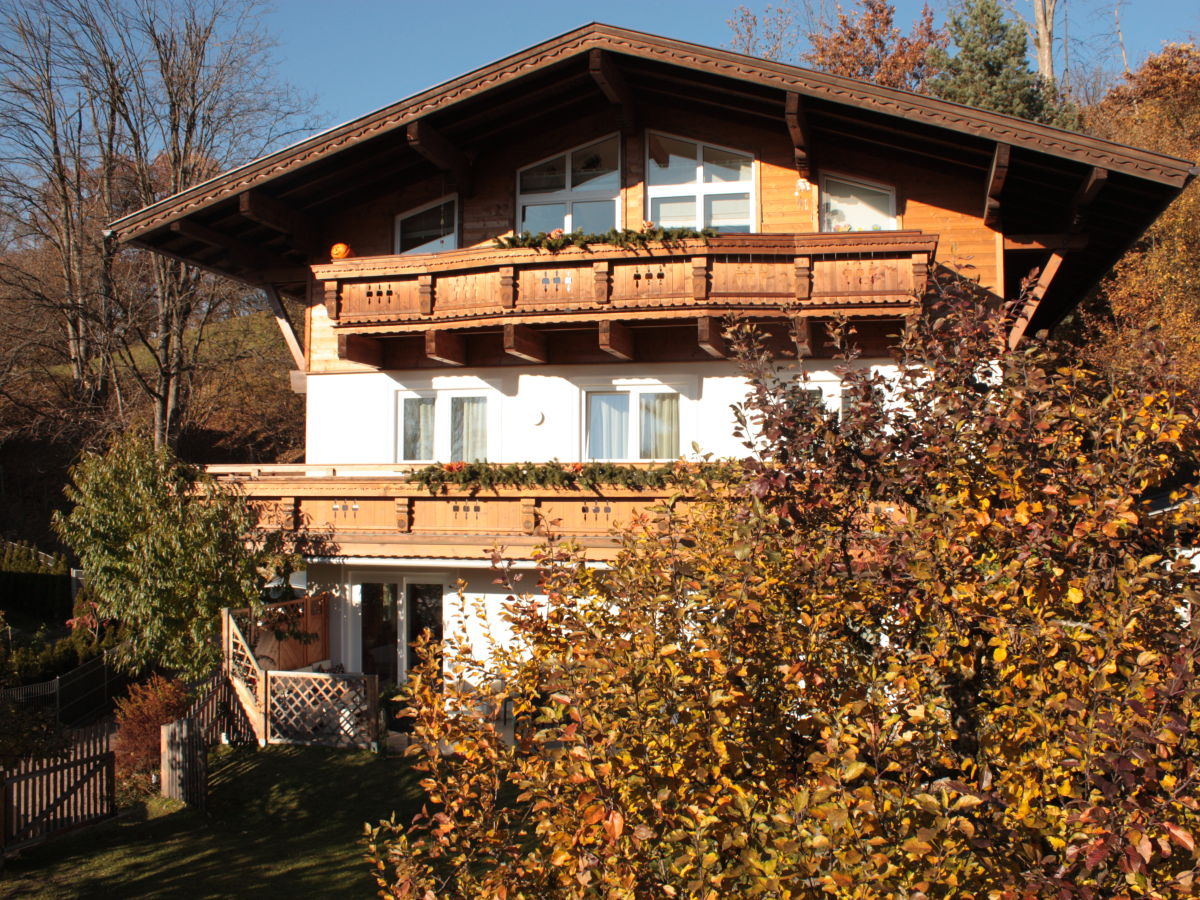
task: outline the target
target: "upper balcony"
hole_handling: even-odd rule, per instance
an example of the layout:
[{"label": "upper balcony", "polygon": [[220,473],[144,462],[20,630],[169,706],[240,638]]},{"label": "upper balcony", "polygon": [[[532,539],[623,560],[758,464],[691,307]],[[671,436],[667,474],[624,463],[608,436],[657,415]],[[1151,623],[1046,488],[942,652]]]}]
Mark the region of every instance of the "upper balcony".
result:
[{"label": "upper balcony", "polygon": [[[543,330],[599,325],[601,347],[617,358],[632,358],[630,329],[640,324],[686,319],[705,321],[736,313],[758,318],[777,318],[785,311],[809,317],[840,315],[889,319],[909,314],[919,305],[939,237],[914,231],[858,233],[734,234],[625,248],[602,244],[560,250],[477,248],[422,255],[354,257],[311,267],[316,279],[324,284],[326,310],[339,337],[339,357],[382,365],[381,337],[426,333],[426,355],[447,364],[463,364],[465,357],[459,332],[503,329],[505,353],[532,362],[546,362]],[[711,345],[709,355],[724,355]]]}]

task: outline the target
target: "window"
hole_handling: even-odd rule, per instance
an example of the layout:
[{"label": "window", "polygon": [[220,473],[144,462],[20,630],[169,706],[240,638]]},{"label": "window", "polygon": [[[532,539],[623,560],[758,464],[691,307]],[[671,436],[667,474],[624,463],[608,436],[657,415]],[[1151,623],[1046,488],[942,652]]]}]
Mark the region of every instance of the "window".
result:
[{"label": "window", "polygon": [[431,253],[457,248],[457,197],[451,196],[441,198],[433,203],[396,216],[395,250],[396,254]]},{"label": "window", "polygon": [[560,228],[567,232],[578,230],[591,234],[603,234],[617,227],[619,220],[620,168],[618,136],[614,135],[569,151],[520,170],[518,174],[518,231],[547,232]]},{"label": "window", "polygon": [[895,191],[887,186],[838,177],[822,176],[821,181],[821,232],[852,232],[893,230],[897,227],[895,209]]},{"label": "window", "polygon": [[488,436],[496,424],[489,422],[490,409],[487,396],[473,392],[456,391],[416,394],[405,390],[398,393],[397,409],[398,427],[396,456],[399,462],[463,461],[467,462],[486,461],[488,457]]},{"label": "window", "polygon": [[680,410],[678,393],[660,388],[645,389],[588,391],[585,395],[585,445],[587,458],[595,460],[649,459],[674,459],[680,455]]},{"label": "window", "polygon": [[753,155],[658,134],[648,133],[646,170],[647,218],[662,227],[712,228],[721,233],[748,232],[753,231],[754,160]]}]

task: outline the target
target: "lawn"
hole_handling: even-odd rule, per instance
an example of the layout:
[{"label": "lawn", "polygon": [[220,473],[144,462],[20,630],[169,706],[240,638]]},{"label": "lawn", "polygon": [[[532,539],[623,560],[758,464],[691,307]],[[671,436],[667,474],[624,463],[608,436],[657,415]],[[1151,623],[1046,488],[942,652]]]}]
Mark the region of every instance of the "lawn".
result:
[{"label": "lawn", "polygon": [[272,746],[268,748],[222,748],[211,757],[209,807],[205,814],[157,798],[115,821],[44,844],[9,862],[0,879],[0,896],[23,898],[192,898],[253,896],[257,898],[371,897],[376,889],[359,846],[363,823],[396,815],[408,818],[421,797],[414,773],[401,758],[383,758],[370,753]]}]

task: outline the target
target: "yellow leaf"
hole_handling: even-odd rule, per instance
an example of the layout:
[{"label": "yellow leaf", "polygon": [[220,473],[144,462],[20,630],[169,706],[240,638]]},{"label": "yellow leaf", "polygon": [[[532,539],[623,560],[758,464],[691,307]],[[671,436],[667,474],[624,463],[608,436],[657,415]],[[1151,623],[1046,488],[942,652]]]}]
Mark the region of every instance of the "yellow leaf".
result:
[{"label": "yellow leaf", "polygon": [[1084,598],[1083,592],[1078,587],[1070,587],[1067,593],[1067,598],[1068,602],[1076,605],[1082,603]]},{"label": "yellow leaf", "polygon": [[677,644],[668,644],[659,649],[658,655],[664,657],[671,655],[678,652],[680,648]]},{"label": "yellow leaf", "polygon": [[1006,660],[1008,655],[1006,647],[1000,646],[993,651],[993,658],[997,663],[1001,663]]}]

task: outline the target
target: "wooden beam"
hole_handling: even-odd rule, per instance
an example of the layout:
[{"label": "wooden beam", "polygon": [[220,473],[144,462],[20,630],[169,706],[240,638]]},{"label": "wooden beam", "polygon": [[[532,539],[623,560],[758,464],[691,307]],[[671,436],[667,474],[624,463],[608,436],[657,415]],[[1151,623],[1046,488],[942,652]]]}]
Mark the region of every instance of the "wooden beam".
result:
[{"label": "wooden beam", "polygon": [[338,339],[338,355],[339,359],[379,368],[383,367],[383,343],[377,339],[355,335],[339,334]]},{"label": "wooden beam", "polygon": [[621,130],[626,132],[634,130],[636,122],[636,114],[631,92],[624,78],[609,54],[598,48],[589,51],[589,74],[609,102],[617,108],[619,122]]},{"label": "wooden beam", "polygon": [[[232,264],[252,274],[257,274],[269,270],[277,271],[297,268],[286,260],[273,254],[252,248],[234,237],[201,224],[187,220],[172,222],[169,227],[171,232],[198,242],[220,249]],[[260,276],[256,281],[260,284],[268,280]]]},{"label": "wooden beam", "polygon": [[266,285],[264,289],[274,317],[287,346],[298,369],[302,371],[307,369],[305,355],[298,341],[295,330],[280,297],[278,290],[272,285]]},{"label": "wooden beam", "polygon": [[708,316],[697,319],[698,333],[698,344],[706,353],[715,358],[727,359],[729,354],[727,343],[723,335],[723,331],[720,320],[714,316]]},{"label": "wooden beam", "polygon": [[305,216],[286,203],[258,190],[248,190],[239,195],[239,211],[242,217],[289,237],[292,246],[310,256],[317,255],[319,248],[317,244],[316,230]]},{"label": "wooden beam", "polygon": [[1010,145],[1001,142],[996,144],[993,155],[987,186],[983,216],[985,225],[994,226],[998,224],[1000,216],[1000,198],[1008,172],[1011,150]]},{"label": "wooden beam", "polygon": [[634,346],[632,329],[620,323],[609,320],[602,320],[599,324],[599,345],[601,350],[620,360],[629,361],[634,360]]},{"label": "wooden beam", "polygon": [[812,334],[811,317],[802,317],[794,321],[794,341],[798,358],[807,358],[812,356]]},{"label": "wooden beam", "polygon": [[1004,250],[1029,250],[1052,251],[1058,250],[1083,249],[1088,245],[1088,236],[1083,234],[1060,233],[1062,234],[1019,234],[1007,235],[1004,240]]},{"label": "wooden beam", "polygon": [[1054,252],[1040,273],[1037,283],[1022,303],[1009,333],[1009,348],[1014,349],[1022,339],[1044,296],[1063,261],[1065,255],[1061,252]]},{"label": "wooden beam", "polygon": [[1073,234],[1083,231],[1086,214],[1089,209],[1108,180],[1108,171],[1101,167],[1093,167],[1088,174],[1078,189],[1072,202],[1069,228]]},{"label": "wooden beam", "polygon": [[504,325],[503,332],[503,341],[505,354],[533,363],[545,363],[547,359],[546,337],[543,333],[536,331],[528,326],[509,323]]},{"label": "wooden beam", "polygon": [[416,152],[442,171],[452,174],[459,190],[465,194],[470,192],[470,163],[467,157],[440,132],[422,118],[408,124],[406,131],[407,142]]},{"label": "wooden beam", "polygon": [[796,168],[800,176],[807,178],[811,173],[812,165],[810,157],[810,147],[809,132],[801,95],[796,92],[789,91],[786,96],[785,111],[785,120],[794,150],[794,159]]},{"label": "wooden beam", "polygon": [[466,364],[466,352],[464,336],[459,333],[445,331],[431,330],[425,333],[425,354],[428,358],[446,365],[457,366],[462,366]]}]

